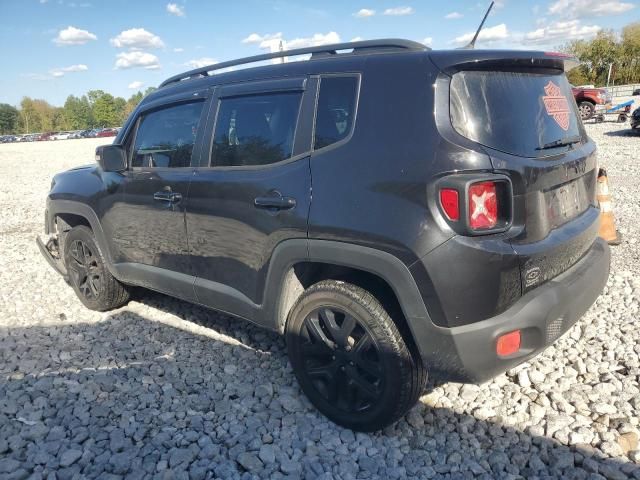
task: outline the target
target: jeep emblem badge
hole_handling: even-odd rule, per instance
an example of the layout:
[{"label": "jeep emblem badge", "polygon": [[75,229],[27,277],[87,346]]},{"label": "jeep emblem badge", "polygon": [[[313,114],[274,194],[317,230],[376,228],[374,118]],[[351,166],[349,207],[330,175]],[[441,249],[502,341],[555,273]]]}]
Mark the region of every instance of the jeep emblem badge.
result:
[{"label": "jeep emblem badge", "polygon": [[569,106],[567,99],[562,93],[559,86],[550,81],[544,88],[546,94],[542,98],[547,114],[552,117],[563,130],[567,131],[570,123]]},{"label": "jeep emblem badge", "polygon": [[526,271],[525,276],[525,287],[528,287],[533,285],[537,283],[540,277],[541,272],[539,267],[534,267]]}]

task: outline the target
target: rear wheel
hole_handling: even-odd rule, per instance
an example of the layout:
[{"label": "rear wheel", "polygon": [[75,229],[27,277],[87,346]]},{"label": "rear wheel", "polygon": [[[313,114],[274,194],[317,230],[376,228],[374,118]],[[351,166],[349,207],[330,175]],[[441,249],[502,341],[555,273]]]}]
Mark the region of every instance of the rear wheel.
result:
[{"label": "rear wheel", "polygon": [[578,106],[580,114],[582,120],[587,120],[592,118],[595,112],[595,105],[592,103],[587,101],[583,101]]},{"label": "rear wheel", "polygon": [[348,283],[337,281],[323,281],[311,287],[302,294],[292,309],[287,323],[286,336],[289,357],[294,371],[302,389],[315,407],[335,423],[358,431],[373,431],[381,429],[397,420],[415,404],[423,390],[426,380],[426,371],[417,353],[413,353],[394,322],[379,302],[366,290]]},{"label": "rear wheel", "polygon": [[104,311],[120,307],[129,300],[129,292],[126,286],[112,276],[106,267],[101,253],[95,241],[92,231],[85,226],[76,226],[67,233],[64,242],[64,259],[70,282],[76,294],[85,306],[91,310]]}]

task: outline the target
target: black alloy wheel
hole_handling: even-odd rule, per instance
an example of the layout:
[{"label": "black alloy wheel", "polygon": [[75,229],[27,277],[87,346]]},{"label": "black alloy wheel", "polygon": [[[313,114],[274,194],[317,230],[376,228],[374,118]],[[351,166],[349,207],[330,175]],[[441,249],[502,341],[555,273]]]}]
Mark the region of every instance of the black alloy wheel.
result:
[{"label": "black alloy wheel", "polygon": [[127,303],[130,297],[129,288],[117,280],[110,272],[106,266],[102,253],[95,240],[92,230],[86,226],[79,225],[66,232],[63,238],[63,251],[64,261],[70,283],[81,302],[89,309],[100,311],[105,311],[117,308]]},{"label": "black alloy wheel", "polygon": [[69,270],[70,277],[74,284],[85,298],[90,300],[95,299],[99,296],[102,289],[102,285],[101,270],[98,264],[98,259],[94,254],[89,246],[85,244],[82,240],[74,240],[70,246],[69,253],[71,260],[67,266]]},{"label": "black alloy wheel", "polygon": [[305,358],[304,372],[321,396],[345,413],[362,412],[372,408],[380,399],[384,385],[383,368],[379,352],[374,340],[363,324],[353,315],[333,306],[325,306],[313,310],[304,320],[302,332],[304,340],[300,347]]},{"label": "black alloy wheel", "polygon": [[302,390],[317,409],[332,421],[344,427],[359,431],[374,431],[382,429],[400,418],[417,402],[426,382],[427,372],[399,313],[395,322],[379,300],[362,287],[339,280],[323,280],[306,289],[299,297],[289,313],[286,325],[286,339],[289,359]]}]

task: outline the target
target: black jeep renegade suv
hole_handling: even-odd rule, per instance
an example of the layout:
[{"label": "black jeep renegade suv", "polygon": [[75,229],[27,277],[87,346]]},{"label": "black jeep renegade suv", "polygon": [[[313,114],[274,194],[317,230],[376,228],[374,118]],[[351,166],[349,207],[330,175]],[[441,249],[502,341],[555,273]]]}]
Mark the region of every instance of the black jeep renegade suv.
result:
[{"label": "black jeep renegade suv", "polygon": [[[195,70],[168,79],[133,112],[112,145],[97,148],[95,164],[55,175],[47,201],[45,241],[38,241],[44,256],[66,278],[88,309],[109,310],[127,303],[130,286],[142,286],[237,316],[285,335],[291,363],[302,389],[317,408],[335,422],[357,430],[377,430],[399,418],[419,399],[428,373],[446,381],[482,382],[537,354],[574,324],[596,299],[607,281],[610,257],[608,246],[597,237],[599,212],[595,201],[596,148],[583,129],[564,71],[565,57],[544,52],[463,50],[434,52],[417,43],[401,40],[380,40],[311,48],[247,58]],[[212,73],[226,67],[300,54],[311,55],[307,60]]]}]

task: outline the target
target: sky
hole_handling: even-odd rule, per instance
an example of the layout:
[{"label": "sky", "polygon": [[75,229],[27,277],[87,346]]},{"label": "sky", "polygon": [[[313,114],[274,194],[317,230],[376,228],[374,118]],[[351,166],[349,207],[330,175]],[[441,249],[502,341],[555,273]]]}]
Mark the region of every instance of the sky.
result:
[{"label": "sky", "polygon": [[[425,43],[435,49],[457,48],[470,40],[490,2],[474,0],[427,1],[395,0],[327,0],[317,1],[265,0],[177,0],[173,2],[144,0],[0,0],[0,42],[4,67],[0,76],[0,103],[18,105],[23,96],[42,99],[61,107],[68,95],[81,95],[98,88],[126,99],[137,91],[157,85],[170,76],[195,67],[269,51],[282,41],[285,48],[380,38],[405,38]],[[486,23],[476,47],[551,50],[572,39],[591,38],[602,28],[619,31],[625,24],[640,20],[640,6],[638,0],[498,0]]]}]

